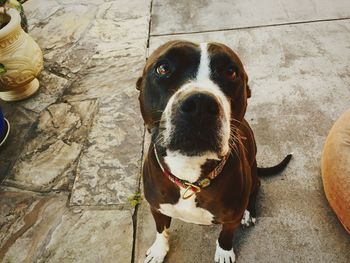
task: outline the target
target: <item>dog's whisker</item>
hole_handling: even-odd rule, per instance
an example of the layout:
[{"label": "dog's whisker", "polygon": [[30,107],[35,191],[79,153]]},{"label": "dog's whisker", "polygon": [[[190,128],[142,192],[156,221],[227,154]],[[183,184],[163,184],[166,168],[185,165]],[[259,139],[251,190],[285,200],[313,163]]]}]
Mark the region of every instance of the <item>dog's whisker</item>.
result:
[{"label": "dog's whisker", "polygon": [[246,149],[240,138],[239,133],[237,128],[235,128],[231,130],[230,134],[229,145],[231,149],[235,152],[239,159],[240,159],[240,155],[237,153],[239,152],[238,145],[240,145],[243,149],[247,150]]},{"label": "dog's whisker", "polygon": [[152,109],[151,112],[154,113],[163,113],[163,110],[159,110],[155,109],[156,110]]},{"label": "dog's whisker", "polygon": [[164,145],[165,143],[165,136],[164,138],[165,128],[161,126],[160,126],[158,135],[157,136],[154,143],[157,144]]},{"label": "dog's whisker", "polygon": [[155,141],[155,144],[160,144],[158,143],[163,144],[164,142],[164,138],[162,133],[159,133]]},{"label": "dog's whisker", "polygon": [[242,122],[234,118],[229,119],[232,121],[235,121],[242,124]]}]

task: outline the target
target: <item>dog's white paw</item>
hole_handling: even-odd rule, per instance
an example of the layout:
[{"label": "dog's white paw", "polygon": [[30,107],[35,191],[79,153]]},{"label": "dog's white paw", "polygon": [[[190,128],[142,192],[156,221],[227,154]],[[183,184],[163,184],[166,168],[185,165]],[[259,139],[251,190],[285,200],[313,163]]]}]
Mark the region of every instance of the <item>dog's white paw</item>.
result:
[{"label": "dog's white paw", "polygon": [[216,242],[216,246],[215,259],[214,257],[215,262],[220,263],[234,263],[235,261],[235,254],[233,250],[233,247],[232,249],[228,251],[221,248],[217,240]]},{"label": "dog's white paw", "polygon": [[144,263],[162,263],[169,249],[169,245],[168,241],[169,235],[166,229],[161,234],[157,233],[156,239],[152,246],[148,249]]},{"label": "dog's white paw", "polygon": [[256,218],[252,217],[251,216],[249,211],[247,210],[245,210],[244,214],[241,220],[241,225],[245,227],[249,227],[253,225],[255,225],[256,221]]}]

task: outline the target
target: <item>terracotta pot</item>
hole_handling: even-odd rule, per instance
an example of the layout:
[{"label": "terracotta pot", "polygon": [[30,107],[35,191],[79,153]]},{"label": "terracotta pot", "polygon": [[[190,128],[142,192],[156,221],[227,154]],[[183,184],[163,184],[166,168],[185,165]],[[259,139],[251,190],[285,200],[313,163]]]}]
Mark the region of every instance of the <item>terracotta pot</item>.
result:
[{"label": "terracotta pot", "polygon": [[43,67],[43,56],[41,50],[37,44],[29,35],[25,33],[21,27],[21,19],[18,11],[14,9],[11,9],[1,16],[8,16],[9,22],[0,31],[0,63],[5,66],[6,72],[0,75],[0,98],[6,101],[15,101],[27,98],[34,94],[39,89],[39,83],[36,77],[39,74]]},{"label": "terracotta pot", "polygon": [[326,139],[322,155],[321,163],[322,177],[325,194],[328,201],[331,207],[348,233],[350,234],[350,108],[342,114],[334,124],[329,133]]}]

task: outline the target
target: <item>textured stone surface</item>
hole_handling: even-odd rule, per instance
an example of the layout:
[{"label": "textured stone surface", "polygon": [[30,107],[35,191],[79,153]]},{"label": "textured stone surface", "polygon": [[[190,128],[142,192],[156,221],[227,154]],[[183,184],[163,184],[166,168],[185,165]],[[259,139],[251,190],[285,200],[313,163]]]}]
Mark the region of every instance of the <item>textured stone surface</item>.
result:
[{"label": "textured stone surface", "polygon": [[5,116],[9,121],[11,125],[11,129],[7,144],[0,149],[2,151],[8,154],[0,154],[0,182],[5,177],[20,153],[23,145],[25,145],[26,141],[30,134],[30,128],[33,127],[40,113],[51,104],[55,103],[58,97],[62,95],[65,88],[69,85],[69,81],[64,78],[55,75],[44,69],[39,75],[38,78],[40,82],[40,90],[29,99],[23,101],[10,103],[5,103],[1,106]]},{"label": "textured stone surface", "polygon": [[38,262],[61,262],[65,261],[72,262],[114,262],[119,259],[126,262],[131,262],[132,248],[132,223],[130,211],[108,210],[91,210],[89,211],[74,212],[64,214],[60,225],[52,232],[51,239],[46,246],[46,251],[38,258]]},{"label": "textured stone surface", "polygon": [[30,99],[17,103],[17,105],[29,110],[39,113],[45,109],[50,105],[56,102],[56,101],[63,93],[65,89],[71,83],[67,79],[63,78],[52,73],[46,70],[43,70],[38,77],[40,83],[40,87],[39,91],[35,94]]},{"label": "textured stone surface", "polygon": [[64,195],[39,195],[28,192],[20,192],[9,189],[1,188],[0,195],[0,211],[2,215],[0,222],[0,260],[5,263],[16,262],[112,262],[117,258],[121,258],[127,262],[131,262],[132,240],[132,226],[131,215],[129,211],[107,210],[82,210],[78,208],[66,208],[68,197]]},{"label": "textured stone surface", "polygon": [[145,60],[145,53],[147,40],[149,17],[149,2],[136,0],[128,1],[119,1],[107,2],[101,5],[91,26],[84,39],[94,47],[94,51],[86,68],[82,72],[83,77],[79,78],[68,91],[66,98],[69,100],[73,100],[89,98],[101,98],[113,96],[122,97],[120,93],[127,92],[129,96],[137,97],[137,93],[135,87],[136,79],[141,73],[142,67]]},{"label": "textured stone surface", "polygon": [[[7,144],[0,151],[0,177],[7,177],[0,191],[0,262],[7,262],[127,262],[131,262],[133,243],[132,211],[127,200],[138,190],[143,134],[143,123],[139,115],[135,81],[140,72],[145,59],[150,13],[150,1],[134,0],[130,1],[88,0],[84,1],[52,0],[44,1],[33,0],[26,2],[25,7],[30,26],[30,33],[44,51],[45,69],[39,77],[41,85],[39,92],[29,100],[5,105],[4,110],[14,129]],[[71,196],[70,192],[77,175],[75,190]],[[124,210],[114,210],[115,206],[121,205]],[[45,193],[37,194],[23,189]],[[84,210],[76,205],[84,205]]]},{"label": "textured stone surface", "polygon": [[29,190],[43,191],[47,191],[51,189],[67,189],[74,179],[72,172],[79,156],[92,119],[96,110],[96,101],[91,100],[81,102],[53,104],[44,111],[40,116],[37,128],[34,135],[26,145],[22,153],[14,166],[10,175],[4,183],[7,185],[14,186]]},{"label": "textured stone surface", "polygon": [[93,50],[93,46],[88,45],[82,40],[87,30],[91,25],[97,11],[96,6],[91,5],[91,1],[84,3],[76,0],[67,2],[62,1],[48,0],[44,4],[39,0],[32,0],[24,5],[29,21],[29,30],[31,35],[43,50],[45,63],[45,67],[53,71],[70,78],[76,73],[84,67],[89,60]]},{"label": "textured stone surface", "polygon": [[[51,184],[56,184],[53,188],[58,189],[65,186],[66,188],[68,178],[61,178],[78,157],[81,150],[81,145],[74,143],[70,145],[63,143],[65,142],[59,140],[48,146],[48,148],[43,151],[36,154],[34,158],[30,158],[23,157],[27,160],[20,161],[19,164],[16,164],[13,170],[13,179],[12,176],[5,181],[5,185],[10,185],[36,190],[44,190],[51,189]],[[31,155],[32,151],[27,154]]]},{"label": "textured stone surface", "polygon": [[[323,193],[320,171],[320,155],[325,138],[332,124],[343,111],[349,107],[350,89],[348,60],[350,59],[349,34],[344,33],[350,30],[350,21],[338,21],[234,31],[189,35],[186,39],[200,42],[213,40],[227,44],[237,51],[246,67],[254,94],[249,102],[247,117],[255,133],[258,146],[258,163],[262,166],[271,165],[282,159],[287,152],[294,151],[294,156],[291,163],[281,176],[263,179],[258,204],[258,224],[250,230],[238,232],[235,239],[235,249],[239,262],[281,262],[281,258],[286,262],[348,262],[350,258],[350,239],[329,207]],[[203,229],[176,223],[172,229],[176,232],[175,240],[182,238],[183,245],[175,242],[171,245],[173,250],[169,256],[169,262],[198,262],[196,256],[203,262],[213,262],[214,248],[217,231],[207,239],[202,237]],[[141,238],[136,254],[140,263],[146,249],[152,244],[155,232],[148,231],[152,226],[149,212],[142,209],[138,215],[138,237]],[[151,50],[167,40],[177,38],[183,39],[183,35],[167,37],[151,38]],[[198,245],[190,238],[187,243],[188,235],[198,237]]]},{"label": "textured stone surface", "polygon": [[104,98],[93,124],[88,139],[88,147],[84,151],[78,166],[77,175],[72,194],[71,203],[77,205],[92,205],[123,204],[128,203],[128,199],[137,191],[140,172],[141,158],[141,154],[143,127],[138,112],[138,108],[135,104],[135,98],[122,93],[123,96]]},{"label": "textured stone surface", "polygon": [[1,218],[0,253],[0,260],[3,262],[35,262],[36,253],[44,252],[44,245],[48,236],[50,239],[50,229],[57,227],[61,219],[60,218],[64,212],[67,201],[67,196],[63,195],[54,195],[52,196],[38,195],[28,192],[21,192],[15,189],[14,190],[1,188],[0,195]]},{"label": "textured stone surface", "polygon": [[6,103],[1,105],[4,116],[9,120],[11,126],[9,136],[6,142],[0,149],[0,183],[5,179],[12,167],[21,152],[23,144],[24,144],[30,130],[38,115],[35,113],[13,105]]},{"label": "textured stone surface", "polygon": [[165,0],[156,0],[153,2],[151,35],[157,35],[177,33],[186,33],[204,31],[211,31],[247,27],[264,26],[268,25],[329,19],[350,18],[350,13],[349,2],[346,0],[320,0],[316,1],[310,0],[297,0],[293,1],[283,0],[277,2],[272,0],[248,0],[225,1],[207,0],[187,1],[183,0],[177,1]]},{"label": "textured stone surface", "polygon": [[75,205],[122,205],[129,204],[128,200],[138,189],[141,162],[141,155],[143,128],[143,122],[140,116],[137,98],[138,94],[135,86],[136,80],[139,75],[145,60],[149,15],[149,2],[131,1],[121,3],[122,2],[108,2],[100,6],[96,19],[88,33],[89,41],[96,43],[95,50],[87,69],[82,71],[83,77],[74,83],[71,89],[66,93],[65,100],[72,101],[95,98],[99,100],[99,110],[93,123],[88,139],[88,146],[84,151],[78,166],[77,175],[72,194],[71,203]]},{"label": "textured stone surface", "polygon": [[[137,189],[138,183],[143,127],[138,111],[135,82],[144,61],[148,32],[150,1],[112,1],[60,1],[50,0],[43,3],[36,0],[25,3],[25,8],[30,24],[30,33],[44,51],[45,61],[45,69],[40,76],[41,90],[29,100],[15,104],[21,111],[33,116],[25,133],[18,138],[18,149],[13,157],[1,158],[3,177],[7,176],[6,185],[39,191],[48,191],[52,189],[68,189],[75,176],[75,170],[89,127],[93,123],[93,130],[86,150],[79,167],[79,177],[83,180],[81,184],[92,185],[97,182],[96,188],[92,192],[102,193],[96,200],[109,200],[107,201],[89,202],[85,204],[100,204],[125,202]],[[97,175],[94,175],[93,182],[89,182],[90,175],[97,169],[102,180],[95,180]],[[40,113],[40,118],[36,129],[30,130]],[[99,114],[93,122],[92,118],[95,112]],[[9,143],[14,144],[13,137],[9,137]],[[16,119],[9,118],[14,124],[16,129]],[[77,189],[85,190],[78,184]],[[67,95],[61,100],[64,91]],[[83,108],[86,103],[92,105]],[[124,154],[119,150],[125,149]],[[86,118],[84,125],[82,118]],[[129,106],[124,108],[124,103]],[[19,158],[11,169],[19,155]],[[96,148],[95,139],[98,143]],[[95,167],[90,169],[90,165]]]}]

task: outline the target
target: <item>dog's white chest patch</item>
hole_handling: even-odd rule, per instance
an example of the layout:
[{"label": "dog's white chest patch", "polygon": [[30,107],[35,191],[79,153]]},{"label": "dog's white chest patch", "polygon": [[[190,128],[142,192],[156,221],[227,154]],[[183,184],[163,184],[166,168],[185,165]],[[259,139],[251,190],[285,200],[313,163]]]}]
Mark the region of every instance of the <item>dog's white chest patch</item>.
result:
[{"label": "dog's white chest patch", "polygon": [[[195,201],[195,195],[194,195],[187,199],[180,197],[178,203],[174,204],[160,204],[160,208],[159,211],[164,214],[170,217],[177,218],[183,221],[191,223],[207,225],[211,225],[213,220],[213,215],[208,211],[202,208],[197,207]],[[184,189],[180,189],[180,195],[182,196]]]}]

